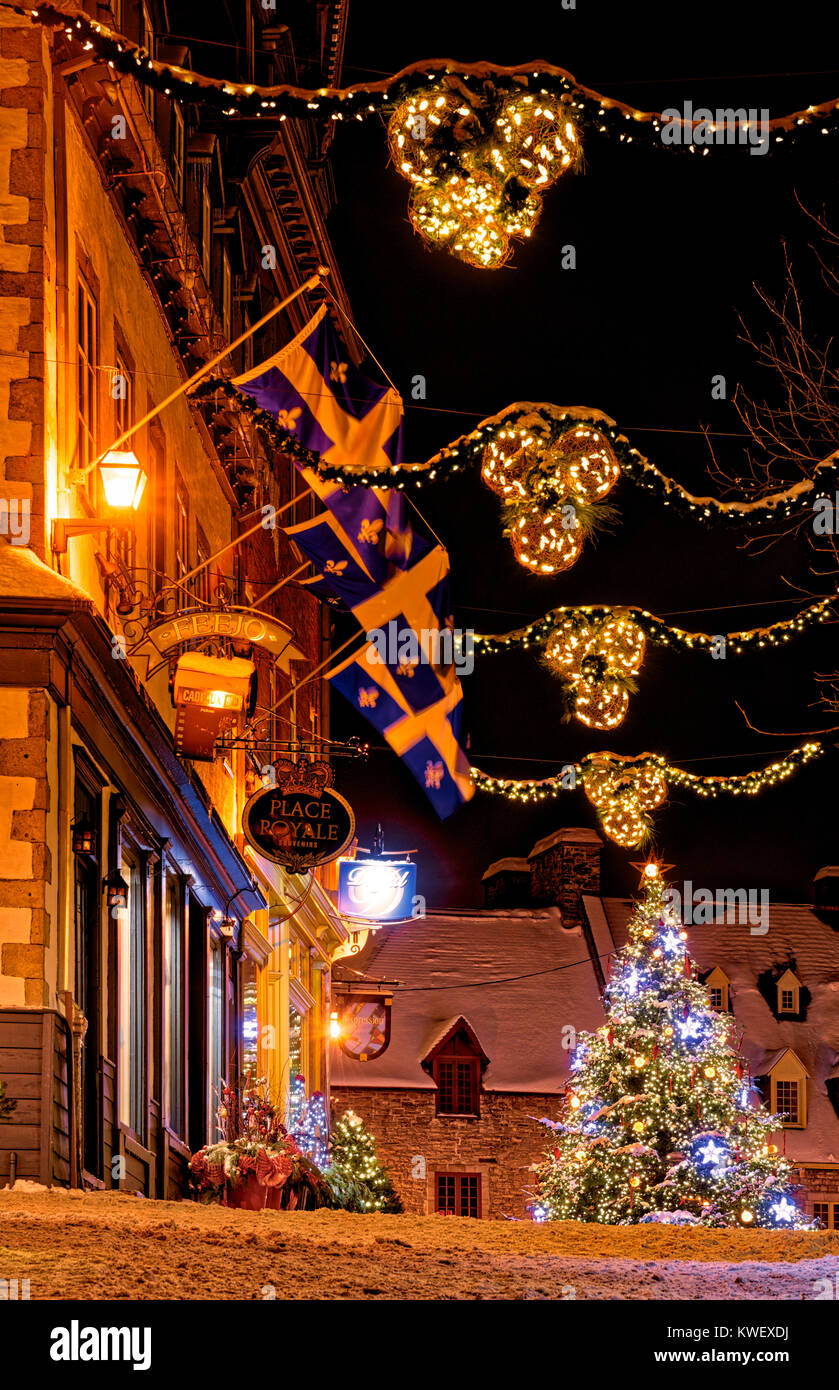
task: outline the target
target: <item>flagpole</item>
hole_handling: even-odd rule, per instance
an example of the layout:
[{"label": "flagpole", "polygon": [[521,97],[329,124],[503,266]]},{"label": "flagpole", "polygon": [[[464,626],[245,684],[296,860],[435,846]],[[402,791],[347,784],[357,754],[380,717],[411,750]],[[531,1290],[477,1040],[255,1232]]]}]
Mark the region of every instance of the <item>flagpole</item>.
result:
[{"label": "flagpole", "polygon": [[110,452],[117,450],[140,429],[158,415],[169,405],[193,387],[226,357],[302,294],[319,286],[322,279],[330,274],[329,267],[319,266],[315,274],[274,307],[219,353],[205,364],[192,376],[172,392],[161,402],[150,410],[138,421],[129,427],[85,469],[75,471],[78,478],[86,477]]},{"label": "flagpole", "polygon": [[273,706],[249,727],[252,730],[273,714],[290,698],[330,664],[334,657],[344,650],[361,636],[366,636],[363,631],[355,633],[335,650],[323,661],[316,666],[302,681],[293,685],[291,689]]}]

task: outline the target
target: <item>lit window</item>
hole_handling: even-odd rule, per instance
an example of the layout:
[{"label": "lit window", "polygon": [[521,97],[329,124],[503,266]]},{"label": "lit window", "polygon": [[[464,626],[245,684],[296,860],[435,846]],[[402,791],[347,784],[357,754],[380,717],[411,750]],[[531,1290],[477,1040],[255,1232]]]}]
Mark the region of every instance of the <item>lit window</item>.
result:
[{"label": "lit window", "polygon": [[480,1218],[480,1174],[458,1173],[438,1173],[436,1175],[436,1212],[443,1215],[453,1215]]},{"label": "lit window", "polygon": [[799,1121],[799,1082],[792,1080],[778,1080],[776,1084],[776,1097],[775,1110],[782,1116],[784,1125],[797,1125]]},{"label": "lit window", "polygon": [[177,1136],[184,1137],[185,1125],[184,1043],[185,1018],[184,1013],[184,926],[181,908],[181,895],[180,886],[176,878],[167,875],[166,890],[166,914],[164,952],[164,1065],[167,1120],[170,1128]]},{"label": "lit window", "polygon": [[[189,502],[187,493],[181,477],[176,474],[175,499],[175,578],[179,583],[189,572]],[[191,598],[186,588],[178,588],[178,608],[182,609],[187,607]]]},{"label": "lit window", "polygon": [[[78,435],[77,466],[81,469],[87,468],[97,456],[98,412],[97,406],[98,332],[98,312],[95,298],[83,278],[79,275],[77,293],[77,403]],[[95,478],[95,470],[90,475],[91,479]]]}]

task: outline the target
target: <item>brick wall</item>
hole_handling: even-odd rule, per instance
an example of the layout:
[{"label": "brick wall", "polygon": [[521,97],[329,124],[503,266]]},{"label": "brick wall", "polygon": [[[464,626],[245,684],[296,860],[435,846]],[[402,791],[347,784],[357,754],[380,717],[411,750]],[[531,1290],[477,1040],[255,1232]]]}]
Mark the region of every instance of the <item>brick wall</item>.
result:
[{"label": "brick wall", "polygon": [[44,447],[44,336],[45,212],[47,75],[45,65],[46,41],[43,30],[6,11],[0,13],[0,338],[5,352],[0,358],[0,419],[3,441],[0,451],[0,498],[12,509],[28,504],[32,547],[44,558],[45,528]]},{"label": "brick wall", "polygon": [[436,1116],[434,1091],[332,1086],[332,1102],[335,1117],[352,1108],[362,1119],[375,1139],[380,1160],[386,1167],[407,1211],[419,1214],[436,1211],[434,1175],[436,1171],[480,1173],[482,1180],[482,1216],[499,1219],[505,1215],[525,1217],[526,1190],[534,1184],[530,1165],[540,1161],[547,1147],[547,1131],[530,1117],[555,1116],[557,1096],[542,1094],[481,1093],[481,1116],[475,1119]]}]

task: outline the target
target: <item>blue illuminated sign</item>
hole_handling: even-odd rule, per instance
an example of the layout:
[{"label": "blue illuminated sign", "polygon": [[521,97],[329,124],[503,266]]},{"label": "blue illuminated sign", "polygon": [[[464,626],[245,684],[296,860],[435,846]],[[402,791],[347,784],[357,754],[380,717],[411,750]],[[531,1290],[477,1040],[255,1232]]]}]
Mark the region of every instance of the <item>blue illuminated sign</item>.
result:
[{"label": "blue illuminated sign", "polygon": [[416,865],[409,861],[391,861],[380,859],[358,860],[340,859],[339,864],[338,908],[340,912],[353,918],[379,922],[411,918],[412,904],[416,889]]}]

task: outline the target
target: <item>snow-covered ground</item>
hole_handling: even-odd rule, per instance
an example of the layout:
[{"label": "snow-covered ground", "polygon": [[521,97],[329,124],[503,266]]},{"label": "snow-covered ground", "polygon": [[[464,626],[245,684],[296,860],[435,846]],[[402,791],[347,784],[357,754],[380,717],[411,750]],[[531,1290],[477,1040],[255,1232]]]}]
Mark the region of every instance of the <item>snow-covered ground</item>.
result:
[{"label": "snow-covered ground", "polygon": [[565,1223],[545,1225],[435,1217],[356,1215],[336,1211],[251,1213],[189,1203],[152,1202],[125,1195],[15,1190],[0,1191],[0,1278],[28,1279],[31,1299],[206,1299],[257,1300],[267,1298],[499,1299],[796,1300],[824,1297],[822,1281],[839,1276],[839,1232],[790,1232],[681,1230],[670,1227],[603,1227]]}]

